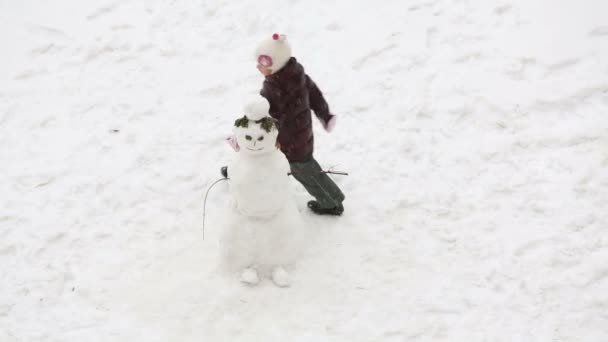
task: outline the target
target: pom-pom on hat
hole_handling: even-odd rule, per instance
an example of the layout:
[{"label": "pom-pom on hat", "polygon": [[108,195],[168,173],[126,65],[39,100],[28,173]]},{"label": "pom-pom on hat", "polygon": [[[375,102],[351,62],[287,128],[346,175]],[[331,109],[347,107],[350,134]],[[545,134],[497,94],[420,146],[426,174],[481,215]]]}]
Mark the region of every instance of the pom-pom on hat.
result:
[{"label": "pom-pom on hat", "polygon": [[255,57],[258,64],[271,69],[274,74],[284,67],[291,57],[291,49],[287,39],[286,35],[282,34],[274,33],[271,38],[264,40],[258,44],[255,53]]}]

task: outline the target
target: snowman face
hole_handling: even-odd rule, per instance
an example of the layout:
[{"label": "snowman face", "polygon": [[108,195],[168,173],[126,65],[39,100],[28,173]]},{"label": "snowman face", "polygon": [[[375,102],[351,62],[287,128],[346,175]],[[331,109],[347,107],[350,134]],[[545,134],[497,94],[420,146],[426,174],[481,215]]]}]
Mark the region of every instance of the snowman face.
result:
[{"label": "snowman face", "polygon": [[276,148],[276,141],[278,133],[275,127],[268,132],[262,128],[260,124],[250,121],[248,127],[237,127],[235,130],[236,138],[242,152],[251,155],[259,155],[268,153],[274,151]]}]

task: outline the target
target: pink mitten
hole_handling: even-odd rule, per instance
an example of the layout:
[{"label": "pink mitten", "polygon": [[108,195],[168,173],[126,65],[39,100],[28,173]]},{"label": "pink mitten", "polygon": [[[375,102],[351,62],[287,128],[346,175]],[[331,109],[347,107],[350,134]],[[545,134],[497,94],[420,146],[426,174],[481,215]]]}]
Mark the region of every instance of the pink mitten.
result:
[{"label": "pink mitten", "polygon": [[240,149],[240,147],[238,143],[235,135],[231,135],[225,139],[228,144],[232,147],[234,151],[238,152]]},{"label": "pink mitten", "polygon": [[329,119],[327,123],[323,122],[322,121],[323,127],[328,133],[331,133],[333,130],[336,124],[336,120],[337,120],[335,115],[332,115],[330,119]]}]

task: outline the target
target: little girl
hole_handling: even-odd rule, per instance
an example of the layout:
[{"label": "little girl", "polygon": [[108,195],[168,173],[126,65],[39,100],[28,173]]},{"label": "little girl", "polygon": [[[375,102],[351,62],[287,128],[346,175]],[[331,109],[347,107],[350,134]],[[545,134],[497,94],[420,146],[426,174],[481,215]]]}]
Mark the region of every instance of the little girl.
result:
[{"label": "little girl", "polygon": [[325,215],[342,215],[344,208],[342,203],[345,197],[341,190],[321,168],[313,156],[314,140],[312,125],[311,109],[327,132],[331,132],[336,122],[336,117],[330,113],[328,105],[319,89],[310,77],[304,72],[304,68],[291,54],[291,49],[284,35],[274,34],[270,39],[264,40],[258,45],[255,55],[258,69],[265,77],[260,94],[267,99],[270,104],[269,114],[278,122],[279,135],[278,142],[282,151],[286,156],[290,164],[292,174],[316,200],[308,201],[308,207],[315,213]]}]

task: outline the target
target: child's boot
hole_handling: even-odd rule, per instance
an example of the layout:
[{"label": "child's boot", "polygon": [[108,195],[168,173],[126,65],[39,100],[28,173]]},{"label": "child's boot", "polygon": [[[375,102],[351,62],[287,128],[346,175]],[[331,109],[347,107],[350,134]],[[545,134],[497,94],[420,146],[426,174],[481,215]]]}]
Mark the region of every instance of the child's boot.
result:
[{"label": "child's boot", "polygon": [[344,207],[341,203],[337,206],[332,208],[322,208],[318,202],[314,200],[308,202],[308,207],[315,213],[321,215],[331,215],[338,216],[342,215],[344,211]]}]

